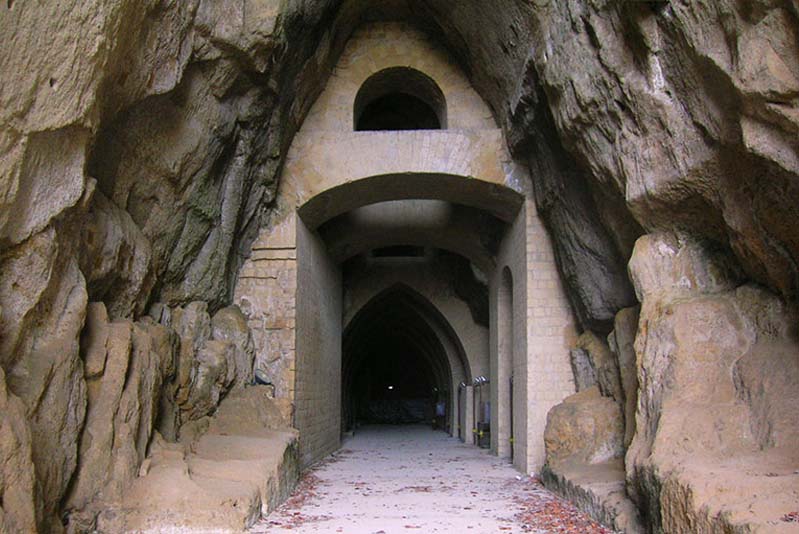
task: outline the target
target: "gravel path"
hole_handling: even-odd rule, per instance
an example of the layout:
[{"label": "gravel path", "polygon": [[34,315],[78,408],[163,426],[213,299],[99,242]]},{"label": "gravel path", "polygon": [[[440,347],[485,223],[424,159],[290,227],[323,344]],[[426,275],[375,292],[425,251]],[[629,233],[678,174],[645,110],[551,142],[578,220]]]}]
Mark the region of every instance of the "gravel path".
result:
[{"label": "gravel path", "polygon": [[297,490],[286,503],[255,526],[252,533],[342,533],[346,534],[443,533],[550,533],[611,534],[609,530],[595,524],[568,504],[546,490],[533,478],[521,475],[507,463],[478,448],[462,444],[459,440],[421,426],[366,427],[345,442],[341,450],[305,474]]}]

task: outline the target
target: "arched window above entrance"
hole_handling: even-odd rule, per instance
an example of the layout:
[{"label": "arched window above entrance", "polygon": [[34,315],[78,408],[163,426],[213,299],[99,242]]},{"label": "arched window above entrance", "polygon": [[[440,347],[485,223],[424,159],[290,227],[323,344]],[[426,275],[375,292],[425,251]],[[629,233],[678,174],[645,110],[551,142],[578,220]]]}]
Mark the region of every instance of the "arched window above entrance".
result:
[{"label": "arched window above entrance", "polygon": [[393,67],[377,72],[365,81],[358,92],[354,104],[354,130],[360,131],[437,129],[446,129],[446,101],[443,93],[434,80],[420,71],[406,67]]}]

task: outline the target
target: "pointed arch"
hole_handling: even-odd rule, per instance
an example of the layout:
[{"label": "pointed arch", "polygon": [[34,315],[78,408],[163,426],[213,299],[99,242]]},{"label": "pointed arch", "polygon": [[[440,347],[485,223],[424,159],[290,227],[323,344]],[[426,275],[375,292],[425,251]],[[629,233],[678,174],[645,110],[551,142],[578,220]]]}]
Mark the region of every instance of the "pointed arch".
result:
[{"label": "pointed arch", "polygon": [[[350,428],[355,420],[355,409],[352,389],[359,369],[369,357],[374,357],[374,343],[405,343],[417,350],[427,364],[435,387],[442,395],[442,401],[446,402],[448,410],[448,419],[453,428],[455,424],[457,384],[463,380],[471,380],[471,369],[462,344],[450,323],[434,304],[423,295],[404,283],[397,283],[381,291],[372,297],[356,311],[346,325],[343,333],[342,374],[342,419],[344,428]],[[385,339],[375,339],[375,336],[382,336],[389,332]]]}]

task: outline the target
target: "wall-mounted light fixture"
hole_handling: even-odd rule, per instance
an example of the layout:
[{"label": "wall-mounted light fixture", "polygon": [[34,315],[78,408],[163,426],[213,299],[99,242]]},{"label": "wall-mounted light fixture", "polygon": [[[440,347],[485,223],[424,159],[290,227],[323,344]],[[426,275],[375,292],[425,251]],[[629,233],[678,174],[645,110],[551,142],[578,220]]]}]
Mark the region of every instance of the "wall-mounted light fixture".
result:
[{"label": "wall-mounted light fixture", "polygon": [[473,385],[478,387],[486,384],[489,383],[489,379],[482,375],[478,376],[473,379]]}]

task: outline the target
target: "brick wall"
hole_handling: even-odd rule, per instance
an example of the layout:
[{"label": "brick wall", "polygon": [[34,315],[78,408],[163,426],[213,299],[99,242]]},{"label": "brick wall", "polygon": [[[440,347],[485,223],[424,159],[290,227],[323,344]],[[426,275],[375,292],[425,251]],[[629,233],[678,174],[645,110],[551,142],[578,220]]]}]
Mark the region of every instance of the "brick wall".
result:
[{"label": "brick wall", "polygon": [[526,415],[529,438],[527,450],[527,472],[538,471],[545,461],[545,453],[543,437],[547,414],[552,407],[575,392],[574,379],[569,360],[569,350],[577,339],[573,315],[558,273],[549,236],[537,214],[533,200],[529,199],[526,204],[527,245],[527,297],[526,301],[527,323],[527,386],[528,406]]},{"label": "brick wall", "polygon": [[297,270],[297,261],[294,232],[294,214],[284,220],[263,231],[253,246],[251,255],[240,270],[234,296],[234,300],[248,317],[248,322],[253,334],[256,353],[255,366],[266,374],[274,384],[276,398],[293,399],[295,363],[295,301]]},{"label": "brick wall", "polygon": [[299,265],[297,292],[296,366],[299,371],[295,378],[295,427],[301,432],[299,441],[301,464],[307,466],[323,458],[339,447],[341,430],[341,406],[342,296],[343,292],[340,269],[331,260],[321,239],[297,220],[297,248]]}]

